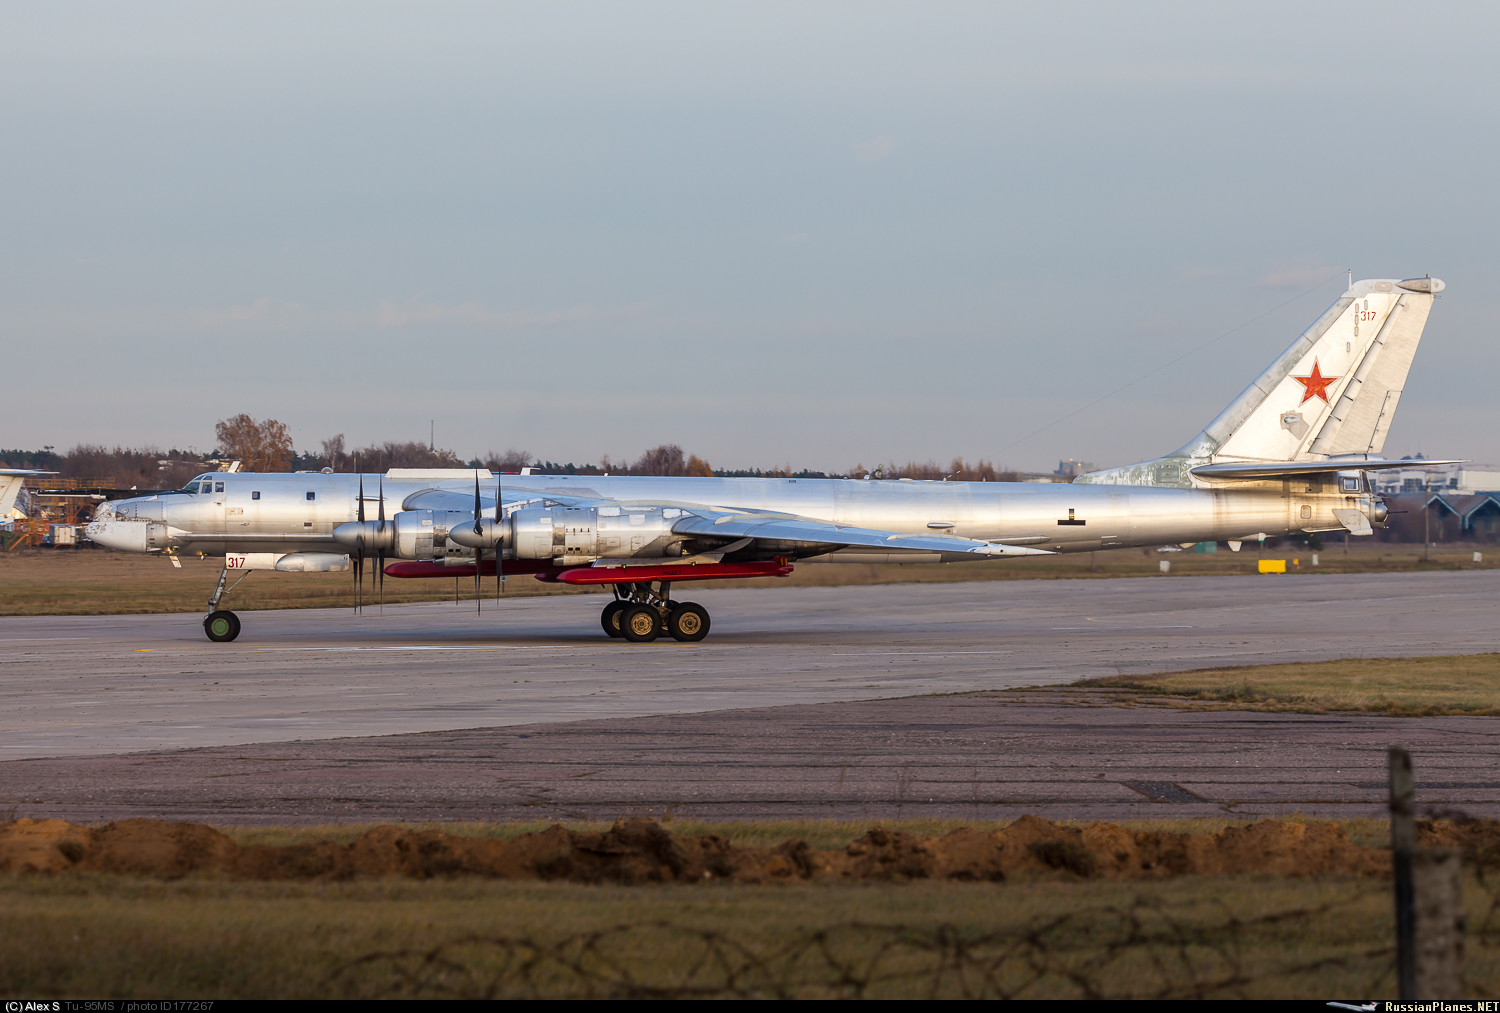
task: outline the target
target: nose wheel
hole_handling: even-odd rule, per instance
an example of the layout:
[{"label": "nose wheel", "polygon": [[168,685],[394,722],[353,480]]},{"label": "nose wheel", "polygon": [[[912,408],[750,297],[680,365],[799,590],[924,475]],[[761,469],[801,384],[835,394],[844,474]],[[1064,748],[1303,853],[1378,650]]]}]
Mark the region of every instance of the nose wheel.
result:
[{"label": "nose wheel", "polygon": [[237,638],[241,629],[240,620],[234,612],[217,608],[220,601],[248,576],[250,571],[246,570],[233,584],[226,586],[229,570],[227,563],[221,571],[216,587],[208,602],[209,612],[203,620],[203,627],[208,640],[215,642],[230,642]]},{"label": "nose wheel", "polygon": [[210,641],[217,642],[227,642],[235,640],[240,633],[241,625],[240,621],[234,612],[225,610],[215,610],[204,618],[203,623],[204,631]]}]

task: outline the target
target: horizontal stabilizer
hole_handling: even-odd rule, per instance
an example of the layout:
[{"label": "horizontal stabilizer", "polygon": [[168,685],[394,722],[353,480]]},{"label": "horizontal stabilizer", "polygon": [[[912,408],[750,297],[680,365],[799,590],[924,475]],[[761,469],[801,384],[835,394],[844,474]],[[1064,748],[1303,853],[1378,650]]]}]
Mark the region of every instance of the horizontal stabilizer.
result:
[{"label": "horizontal stabilizer", "polygon": [[1204,465],[1190,469],[1193,475],[1205,478],[1262,480],[1280,477],[1359,470],[1367,471],[1399,469],[1413,469],[1461,464],[1463,460],[1446,460],[1332,459],[1315,461],[1234,462]]}]

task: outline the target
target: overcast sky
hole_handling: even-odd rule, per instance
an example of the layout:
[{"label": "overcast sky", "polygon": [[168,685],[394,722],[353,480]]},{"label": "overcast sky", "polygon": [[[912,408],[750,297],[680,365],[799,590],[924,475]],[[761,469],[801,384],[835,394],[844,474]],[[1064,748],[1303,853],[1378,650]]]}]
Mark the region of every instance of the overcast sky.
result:
[{"label": "overcast sky", "polygon": [[1346,276],[1446,279],[1385,450],[1500,462],[1495,299],[1500,6],[1484,4],[575,3],[275,4],[5,4],[0,39],[0,239],[1,447],[89,444],[212,447],[215,420],[240,412],[285,421],[302,449],[342,431],[350,445],[428,437],[466,456],[510,448],[581,463],[674,441],[718,466],[845,468],[857,462],[967,458],[1038,471],[1075,456],[1106,466],[1161,455],[1191,438],[1345,288]]}]

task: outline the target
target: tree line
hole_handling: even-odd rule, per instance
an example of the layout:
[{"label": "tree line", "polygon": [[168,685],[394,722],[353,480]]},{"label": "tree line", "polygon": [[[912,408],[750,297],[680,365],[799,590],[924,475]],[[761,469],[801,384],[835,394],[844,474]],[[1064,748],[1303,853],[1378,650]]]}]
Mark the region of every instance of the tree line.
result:
[{"label": "tree line", "polygon": [[452,449],[441,449],[416,441],[390,441],[350,449],[342,433],[322,440],[317,450],[297,452],[287,425],[273,419],[258,420],[244,413],[219,421],[215,427],[216,447],[206,455],[180,449],[108,447],[97,444],[80,444],[60,454],[50,445],[38,451],[0,449],[0,466],[57,472],[60,477],[113,488],[176,489],[198,474],[219,468],[219,462],[238,461],[242,471],[275,472],[330,470],[336,472],[384,472],[394,468],[483,468],[512,474],[528,467],[536,472],[557,474],[825,478],[870,478],[972,481],[1014,481],[1018,476],[982,460],[971,463],[957,457],[945,467],[934,462],[887,463],[867,468],[862,462],[843,472],[826,472],[782,466],[765,469],[714,469],[707,461],[673,443],[653,447],[631,461],[615,461],[607,454],[597,463],[574,464],[545,460],[525,450],[490,451],[479,458],[463,460]]}]

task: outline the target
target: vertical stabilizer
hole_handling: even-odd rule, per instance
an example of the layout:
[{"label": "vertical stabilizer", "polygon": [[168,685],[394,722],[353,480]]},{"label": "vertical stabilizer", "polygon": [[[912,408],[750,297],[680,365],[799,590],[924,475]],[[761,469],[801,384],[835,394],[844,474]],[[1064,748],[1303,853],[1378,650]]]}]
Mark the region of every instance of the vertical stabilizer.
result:
[{"label": "vertical stabilizer", "polygon": [[7,519],[15,505],[26,477],[34,475],[51,474],[51,472],[13,469],[0,469],[0,520]]},{"label": "vertical stabilizer", "polygon": [[1167,457],[1082,476],[1078,482],[1191,487],[1190,470],[1203,465],[1248,462],[1312,462],[1334,457],[1380,456],[1414,355],[1435,298],[1445,285],[1435,278],[1358,281],[1193,440]]}]

